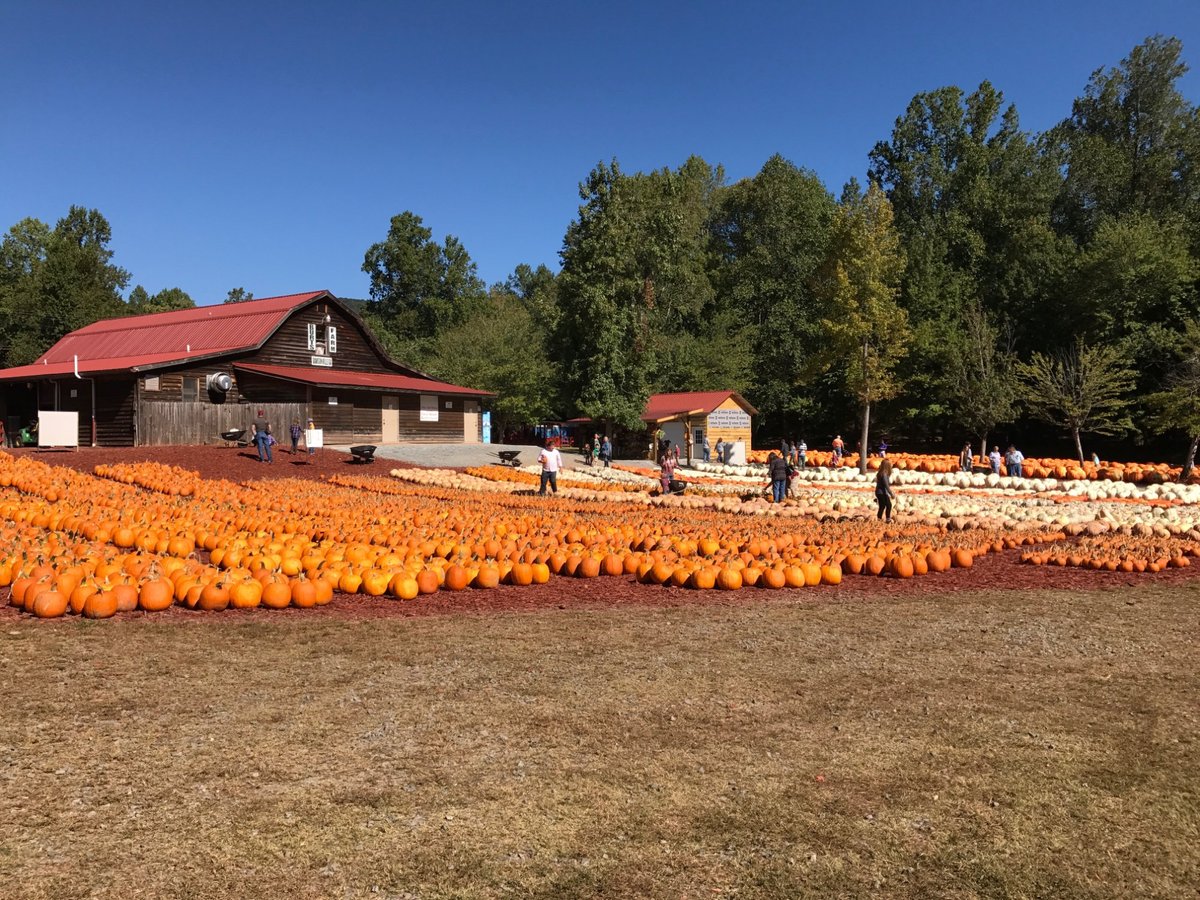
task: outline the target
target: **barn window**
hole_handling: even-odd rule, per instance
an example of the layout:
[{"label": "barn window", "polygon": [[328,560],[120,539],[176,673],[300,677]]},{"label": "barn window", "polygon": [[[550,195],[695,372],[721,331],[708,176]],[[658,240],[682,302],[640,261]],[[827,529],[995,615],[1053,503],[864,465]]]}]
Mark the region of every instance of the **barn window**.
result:
[{"label": "barn window", "polygon": [[160,391],[160,380],[159,376],[148,376],[145,377],[143,386],[146,391]]},{"label": "barn window", "polygon": [[317,326],[314,322],[307,325],[307,349],[315,352],[317,344]]},{"label": "barn window", "polygon": [[326,344],[329,354],[333,354],[337,352],[337,329],[333,326],[326,326]]},{"label": "barn window", "polygon": [[194,401],[199,399],[200,395],[199,387],[200,383],[200,379],[195,376],[183,376],[182,381],[182,399],[185,401]]}]

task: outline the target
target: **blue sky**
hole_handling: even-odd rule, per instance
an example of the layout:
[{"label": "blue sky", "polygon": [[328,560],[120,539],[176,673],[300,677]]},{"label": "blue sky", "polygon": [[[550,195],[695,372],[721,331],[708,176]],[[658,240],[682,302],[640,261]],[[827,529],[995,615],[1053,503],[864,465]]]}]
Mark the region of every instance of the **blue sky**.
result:
[{"label": "blue sky", "polygon": [[[1183,39],[1185,59],[1200,70],[1200,1],[970,3],[929,2],[632,3],[370,2],[40,2],[0,0],[0,70],[6,94],[0,141],[0,229],[30,215],[53,224],[73,203],[100,209],[113,225],[115,260],[151,292],[178,285],[200,303],[218,302],[236,285],[262,296],[323,288],[345,297],[366,297],[369,284],[360,269],[366,247],[385,236],[391,215],[412,209],[439,239],[457,234],[489,283],[503,279],[520,263],[557,265],[563,233],[578,209],[577,185],[598,161],[617,158],[626,171],[677,166],[693,153],[724,167],[729,181],[753,175],[774,152],[816,172],[835,193],[850,175],[863,177],[872,145],[886,136],[914,93],[953,83],[970,89],[989,78],[1018,107],[1025,129],[1042,130],[1067,115],[1093,69],[1115,65],[1144,37],[1160,32]],[[1183,81],[1187,97],[1200,101],[1200,72]]]}]

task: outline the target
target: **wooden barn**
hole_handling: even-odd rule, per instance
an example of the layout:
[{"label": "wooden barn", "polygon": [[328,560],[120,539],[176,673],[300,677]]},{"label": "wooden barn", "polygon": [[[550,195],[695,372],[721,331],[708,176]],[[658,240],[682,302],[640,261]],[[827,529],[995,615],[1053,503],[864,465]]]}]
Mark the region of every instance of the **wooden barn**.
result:
[{"label": "wooden barn", "polygon": [[248,428],[261,410],[281,441],[285,441],[289,424],[311,418],[324,433],[324,443],[473,442],[481,441],[481,402],[488,392],[441,382],[391,359],[359,316],[327,290],[235,303],[99,321],[66,335],[33,364],[0,370],[0,413],[8,424],[27,424],[42,411],[78,411],[80,446],[118,446],[216,443],[222,432]]}]

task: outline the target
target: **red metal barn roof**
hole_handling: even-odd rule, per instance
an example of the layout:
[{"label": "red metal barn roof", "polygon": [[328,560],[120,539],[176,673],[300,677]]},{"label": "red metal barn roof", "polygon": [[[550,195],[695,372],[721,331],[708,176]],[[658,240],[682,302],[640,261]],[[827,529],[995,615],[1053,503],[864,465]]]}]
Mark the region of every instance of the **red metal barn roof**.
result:
[{"label": "red metal barn roof", "polygon": [[78,372],[85,373],[131,370],[253,349],[262,344],[295,308],[322,297],[333,297],[327,290],[249,301],[102,320],[74,331],[62,338],[32,364],[0,371],[0,381],[73,374],[78,356]]},{"label": "red metal barn roof", "polygon": [[381,374],[365,372],[241,363],[234,362],[234,369],[317,386],[334,387],[372,388],[405,392],[418,392],[442,394],[456,394],[472,396],[495,396],[492,392],[468,388],[430,379],[397,374]]},{"label": "red metal barn roof", "polygon": [[714,392],[687,392],[655,394],[648,398],[646,406],[641,417],[643,421],[654,422],[689,414],[706,416],[731,397],[744,409],[753,416],[759,412],[734,391],[716,391]]}]

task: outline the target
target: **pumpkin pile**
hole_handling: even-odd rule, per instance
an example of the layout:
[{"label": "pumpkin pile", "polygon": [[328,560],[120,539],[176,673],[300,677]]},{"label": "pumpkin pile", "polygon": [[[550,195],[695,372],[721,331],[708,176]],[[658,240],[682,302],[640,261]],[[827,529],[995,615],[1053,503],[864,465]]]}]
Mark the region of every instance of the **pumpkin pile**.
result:
[{"label": "pumpkin pile", "polygon": [[[734,498],[661,498],[625,487],[653,481],[645,476],[611,475],[622,489],[568,488],[553,497],[534,496],[527,478],[498,480],[500,466],[468,473],[405,468],[386,476],[337,476],[324,482],[292,479],[237,484],[146,461],[98,466],[91,475],[0,452],[0,587],[9,587],[9,603],[37,617],[78,614],[99,619],[134,610],[157,612],[174,605],[202,611],[321,606],[341,593],[408,601],[432,592],[543,584],[556,577],[632,577],[644,584],[720,590],[835,587],[847,576],[918,577],[971,566],[980,555],[1021,547],[1030,563],[1073,565],[1101,559],[1098,568],[1133,572],[1185,566],[1200,550],[1194,507],[1138,500],[1100,504],[1075,497],[1059,503],[1041,496],[999,502],[983,493],[932,492],[941,512],[909,511],[891,526],[877,522],[862,484],[813,488],[812,497],[780,504]],[[924,503],[930,498],[915,494],[905,502]]]}]

